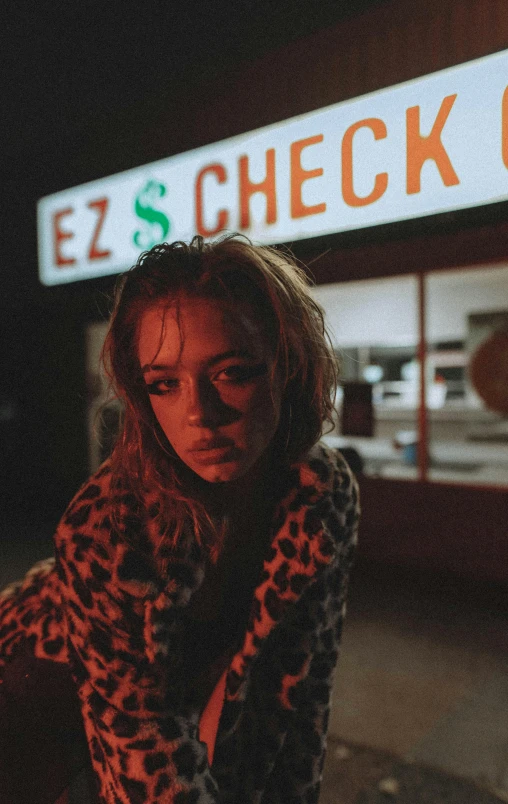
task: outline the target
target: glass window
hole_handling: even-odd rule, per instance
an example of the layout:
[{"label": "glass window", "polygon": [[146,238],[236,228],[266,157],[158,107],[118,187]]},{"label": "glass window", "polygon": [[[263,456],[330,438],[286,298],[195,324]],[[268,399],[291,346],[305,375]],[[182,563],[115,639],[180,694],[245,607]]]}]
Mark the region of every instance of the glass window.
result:
[{"label": "glass window", "polygon": [[335,430],[324,438],[348,452],[354,462],[357,454],[366,474],[388,477],[417,478],[417,415],[419,399],[418,326],[418,283],[414,275],[316,286],[312,294],[325,310],[326,319],[341,365],[342,387],[337,399],[337,418]]},{"label": "glass window", "polygon": [[508,485],[508,265],[483,268],[470,268],[428,273],[426,280],[426,400],[429,442],[428,449],[428,478],[437,481],[468,483],[478,485]]}]

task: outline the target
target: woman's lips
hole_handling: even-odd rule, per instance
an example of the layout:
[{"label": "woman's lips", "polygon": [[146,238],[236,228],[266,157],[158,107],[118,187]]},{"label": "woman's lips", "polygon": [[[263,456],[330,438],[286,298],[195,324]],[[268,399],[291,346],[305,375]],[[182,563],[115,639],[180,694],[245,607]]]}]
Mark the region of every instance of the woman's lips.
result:
[{"label": "woman's lips", "polygon": [[234,460],[239,456],[240,451],[232,442],[220,446],[202,447],[198,449],[194,449],[190,451],[195,461],[202,465],[209,465],[217,463],[222,463]]},{"label": "woman's lips", "polygon": [[234,445],[234,440],[224,435],[218,434],[209,437],[203,437],[194,442],[190,451],[198,451]]}]

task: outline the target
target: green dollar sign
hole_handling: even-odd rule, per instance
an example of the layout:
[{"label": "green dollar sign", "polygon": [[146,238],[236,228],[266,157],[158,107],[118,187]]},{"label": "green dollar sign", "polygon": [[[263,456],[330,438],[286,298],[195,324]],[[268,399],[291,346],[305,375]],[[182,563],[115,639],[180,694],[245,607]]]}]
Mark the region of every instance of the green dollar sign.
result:
[{"label": "green dollar sign", "polygon": [[133,239],[136,246],[141,249],[149,249],[155,244],[164,240],[170,230],[171,226],[170,221],[166,215],[155,207],[155,203],[166,194],[166,187],[162,184],[154,180],[149,180],[136,197],[135,202],[135,212],[137,216],[146,222],[143,228],[135,232]]}]

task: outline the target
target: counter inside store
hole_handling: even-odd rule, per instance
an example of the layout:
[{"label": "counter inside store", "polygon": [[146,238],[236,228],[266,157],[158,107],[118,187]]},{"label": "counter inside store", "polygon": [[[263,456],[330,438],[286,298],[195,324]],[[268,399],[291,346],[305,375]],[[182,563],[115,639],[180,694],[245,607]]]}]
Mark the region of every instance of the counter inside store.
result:
[{"label": "counter inside store", "polygon": [[[464,406],[455,406],[428,411],[429,451],[428,479],[444,482],[455,482],[479,485],[508,485],[508,419],[500,419],[482,410],[473,410]],[[366,475],[385,478],[417,480],[419,474],[417,464],[417,414],[415,409],[388,407],[384,409],[376,406],[375,413],[375,434],[371,437],[340,435],[338,426],[334,432],[323,437],[324,442],[336,448],[352,448],[357,451],[363,463],[363,470]]]}]

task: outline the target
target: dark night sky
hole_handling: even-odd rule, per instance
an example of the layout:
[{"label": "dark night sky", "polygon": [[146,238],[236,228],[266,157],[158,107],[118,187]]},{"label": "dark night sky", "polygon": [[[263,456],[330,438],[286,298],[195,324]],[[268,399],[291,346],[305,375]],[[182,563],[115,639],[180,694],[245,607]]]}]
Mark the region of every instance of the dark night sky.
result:
[{"label": "dark night sky", "polygon": [[29,2],[8,2],[3,8],[0,30],[1,59],[3,63],[2,109],[3,127],[0,167],[3,182],[14,183],[12,189],[37,180],[41,164],[56,160],[96,119],[132,105],[139,97],[167,97],[192,77],[220,72],[232,64],[252,59],[269,50],[331,24],[348,15],[380,2],[376,0],[246,0],[207,2],[200,0],[148,0],[139,3],[97,0],[42,0]]}]

